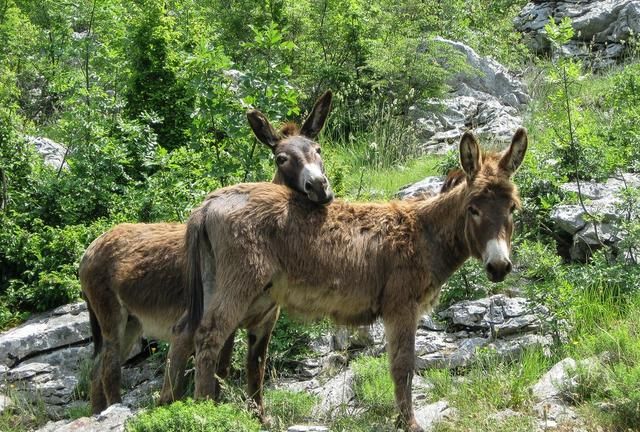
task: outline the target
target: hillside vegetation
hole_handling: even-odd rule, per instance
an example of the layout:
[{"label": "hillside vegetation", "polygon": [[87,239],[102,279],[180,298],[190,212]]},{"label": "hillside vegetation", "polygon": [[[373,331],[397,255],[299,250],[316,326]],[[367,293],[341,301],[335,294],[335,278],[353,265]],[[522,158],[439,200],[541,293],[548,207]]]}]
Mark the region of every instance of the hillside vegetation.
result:
[{"label": "hillside vegetation", "polygon": [[[335,95],[333,112],[319,140],[333,189],[343,200],[391,199],[400,187],[431,175],[444,174],[458,163],[456,151],[442,156],[424,154],[410,122],[409,106],[447,93],[447,78],[467,67],[460,57],[432,39],[437,35],[464,42],[481,54],[494,57],[527,83],[532,99],[524,116],[530,139],[528,158],[515,178],[523,200],[514,237],[515,274],[499,285],[490,285],[477,263],[466,264],[444,287],[440,303],[483,296],[520,285],[528,297],[550,308],[557,343],[550,352],[535,349],[512,362],[499,361],[489,352],[466,370],[428,372],[424,378],[434,385],[423,397],[435,401],[445,398],[459,409],[457,418],[437,425],[437,431],[531,431],[532,401],[528,390],[556,361],[565,357],[602,359],[595,368],[578,371],[579,385],[568,395],[594,430],[618,431],[637,430],[640,420],[640,271],[637,254],[640,243],[640,191],[627,187],[618,210],[624,239],[617,247],[602,247],[582,263],[570,262],[562,251],[565,239],[558,235],[549,217],[554,205],[581,202],[584,197],[561,190],[560,185],[569,181],[605,180],[623,172],[640,173],[640,65],[637,48],[620,64],[595,73],[576,60],[563,57],[560,47],[572,37],[569,20],[547,29],[556,49],[553,58],[539,58],[529,53],[511,22],[525,0],[425,2],[414,0],[293,1],[97,0],[60,1],[0,0],[0,330],[11,328],[32,315],[80,299],[77,265],[86,246],[101,233],[120,222],[184,221],[209,190],[239,182],[270,180],[274,172],[270,154],[251,135],[244,113],[258,107],[275,123],[303,118],[319,94],[331,88]],[[384,358],[358,358],[356,398],[371,409],[355,416],[347,412],[325,421],[335,430],[393,430],[393,391]],[[165,430],[173,420],[176,430],[200,430],[201,418],[228,422],[241,430],[259,430],[238,393],[243,380],[231,381],[227,403],[217,407],[184,402],[144,414],[129,425],[131,431]],[[308,341],[326,329],[327,323],[297,323],[284,316],[277,325],[271,347],[271,367],[283,367],[287,359],[304,357]],[[274,430],[284,430],[295,421],[308,421],[315,399],[273,390],[266,395]],[[22,412],[0,413],[0,431],[26,431],[45,421],[36,407]],[[46,137],[63,145],[64,162],[59,168],[46,164],[29,137]],[[523,417],[493,418],[491,414],[509,408]]]}]

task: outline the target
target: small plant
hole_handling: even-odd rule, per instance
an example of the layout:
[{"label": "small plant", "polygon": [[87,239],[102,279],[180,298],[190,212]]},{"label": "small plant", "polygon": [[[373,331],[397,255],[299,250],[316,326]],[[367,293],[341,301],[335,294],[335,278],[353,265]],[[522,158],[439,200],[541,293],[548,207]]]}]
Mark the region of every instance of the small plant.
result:
[{"label": "small plant", "polygon": [[260,423],[252,417],[250,413],[235,406],[227,404],[215,405],[212,401],[196,402],[188,400],[184,402],[179,401],[167,406],[156,408],[142,413],[127,423],[125,428],[127,432],[226,432],[230,431],[245,432],[256,432],[260,430]]}]

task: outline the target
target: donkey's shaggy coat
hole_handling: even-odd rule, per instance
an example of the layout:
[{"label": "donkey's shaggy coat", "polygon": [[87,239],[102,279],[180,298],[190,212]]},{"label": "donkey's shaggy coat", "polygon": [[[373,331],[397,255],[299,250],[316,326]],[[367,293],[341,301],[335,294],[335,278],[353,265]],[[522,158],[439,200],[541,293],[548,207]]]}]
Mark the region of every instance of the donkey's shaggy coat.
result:
[{"label": "donkey's shaggy coat", "polygon": [[509,257],[512,228],[512,212],[519,203],[517,191],[510,178],[522,161],[527,147],[526,130],[519,129],[505,154],[482,154],[475,138],[470,132],[465,133],[460,143],[461,163],[467,180],[452,182],[450,190],[433,198],[400,202],[355,204],[339,202],[323,207],[312,205],[295,191],[272,184],[243,184],[214,191],[188,220],[186,248],[191,302],[187,328],[196,328],[196,398],[210,397],[215,392],[211,379],[225,340],[238,325],[256,325],[275,302],[298,314],[310,317],[330,316],[340,324],[367,324],[382,316],[388,342],[387,346],[401,425],[412,431],[422,431],[415,419],[411,399],[411,386],[415,363],[414,342],[418,318],[423,311],[432,307],[444,282],[471,256],[483,260],[489,279],[502,281],[511,268]]},{"label": "donkey's shaggy coat", "polygon": [[[169,402],[182,395],[184,384],[184,371],[188,358],[193,352],[193,334],[187,331],[176,332],[172,329],[187,309],[184,258],[185,224],[121,224],[99,237],[88,247],[81,261],[79,274],[83,293],[88,305],[95,351],[95,361],[91,385],[92,412],[98,413],[108,406],[120,401],[121,364],[142,333],[151,338],[171,342],[159,403]],[[322,128],[330,110],[331,92],[326,92],[316,103],[308,119],[301,128],[289,123],[277,133],[260,111],[251,111],[247,114],[249,122],[259,140],[272,149],[278,168],[273,182],[298,190],[302,199],[320,204],[330,202],[333,196],[324,172],[318,144],[313,141]],[[261,325],[266,328],[249,329],[249,346],[253,357],[248,357],[249,389],[262,416],[262,400],[257,391],[262,385],[256,381],[262,378],[268,340],[279,311],[275,306],[263,317]],[[218,376],[223,377],[227,374],[233,343],[233,333],[228,338],[219,363]]]}]

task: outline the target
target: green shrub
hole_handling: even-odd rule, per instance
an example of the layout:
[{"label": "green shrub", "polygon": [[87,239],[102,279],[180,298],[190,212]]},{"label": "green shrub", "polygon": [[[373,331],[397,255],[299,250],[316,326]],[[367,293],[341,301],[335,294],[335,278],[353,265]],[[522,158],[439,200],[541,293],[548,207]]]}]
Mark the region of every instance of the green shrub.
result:
[{"label": "green shrub", "polygon": [[229,404],[215,405],[212,401],[196,402],[190,401],[176,402],[168,406],[159,407],[142,413],[127,423],[126,432],[227,432],[231,431],[244,432],[256,432],[260,430],[260,424],[247,412]]}]

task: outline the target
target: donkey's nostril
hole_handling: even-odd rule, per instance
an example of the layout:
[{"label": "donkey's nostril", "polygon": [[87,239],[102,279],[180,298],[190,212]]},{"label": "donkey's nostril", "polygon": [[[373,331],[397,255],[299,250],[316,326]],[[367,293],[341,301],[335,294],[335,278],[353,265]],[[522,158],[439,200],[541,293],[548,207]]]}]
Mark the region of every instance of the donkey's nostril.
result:
[{"label": "donkey's nostril", "polygon": [[304,188],[306,193],[307,192],[311,189],[312,189],[312,183],[308,180],[304,183]]},{"label": "donkey's nostril", "polygon": [[486,268],[487,272],[494,276],[495,273],[495,268],[493,264],[491,263],[487,263]]},{"label": "donkey's nostril", "polygon": [[507,263],[505,267],[505,273],[507,274],[511,272],[512,268],[512,263],[509,261],[507,261]]}]

